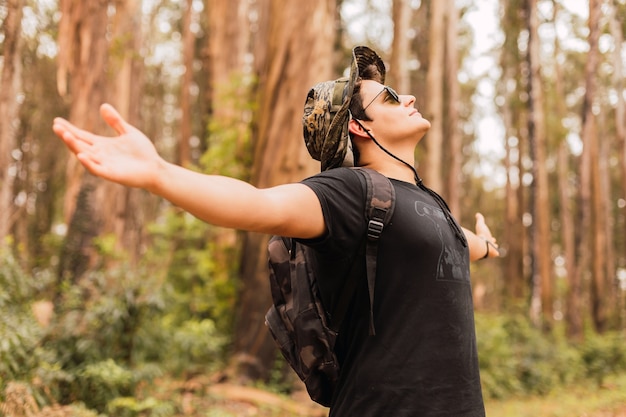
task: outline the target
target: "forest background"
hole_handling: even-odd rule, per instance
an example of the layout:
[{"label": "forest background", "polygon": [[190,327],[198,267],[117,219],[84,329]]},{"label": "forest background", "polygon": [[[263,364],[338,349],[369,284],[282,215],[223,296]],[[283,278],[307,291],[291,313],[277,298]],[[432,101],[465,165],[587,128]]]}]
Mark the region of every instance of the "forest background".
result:
[{"label": "forest background", "polygon": [[303,145],[300,117],[307,90],[314,84],[344,74],[354,44],[366,44],[380,51],[388,66],[388,83],[401,93],[412,93],[432,128],[418,149],[419,170],[427,183],[444,196],[461,223],[472,226],[475,211],[483,212],[500,244],[502,257],[472,265],[483,389],[488,400],[549,393],[578,384],[608,387],[626,373],[626,87],[624,83],[626,8],[625,0],[439,0],[310,0],[1,0],[0,9],[0,409],[7,415],[99,415],[134,416],[191,415],[199,409],[192,394],[221,399],[205,393],[227,381],[241,387],[261,384],[269,390],[293,396],[300,388],[279,356],[262,320],[270,303],[266,251],[267,236],[215,228],[142,191],[105,183],[87,174],[51,131],[52,119],[60,115],[89,130],[111,135],[98,116],[99,104],[109,102],[150,137],[166,159],[203,172],[230,175],[263,187],[299,180],[320,170]]}]

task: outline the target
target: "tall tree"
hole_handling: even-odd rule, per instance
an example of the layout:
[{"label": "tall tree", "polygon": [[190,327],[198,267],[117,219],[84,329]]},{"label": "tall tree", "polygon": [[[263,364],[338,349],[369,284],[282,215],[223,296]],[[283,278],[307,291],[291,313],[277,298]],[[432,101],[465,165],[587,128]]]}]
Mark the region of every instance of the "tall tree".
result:
[{"label": "tall tree", "polygon": [[458,42],[458,30],[459,12],[455,4],[455,0],[446,0],[448,4],[446,6],[445,67],[445,91],[446,95],[444,117],[444,131],[447,153],[447,176],[446,199],[452,213],[460,219],[461,213],[461,184],[462,150],[462,138],[459,121],[460,89],[458,78],[459,65]]},{"label": "tall tree", "polygon": [[[540,320],[547,329],[551,328],[553,317],[553,287],[550,236],[550,206],[548,184],[547,161],[547,143],[545,127],[544,102],[540,56],[539,21],[537,0],[528,0],[526,9],[528,22],[528,57],[529,80],[528,85],[529,95],[529,114],[528,127],[533,167],[532,200],[532,242],[533,276],[533,312],[535,320]],[[539,302],[541,307],[541,316],[539,317],[536,308]]]},{"label": "tall tree", "polygon": [[589,49],[585,66],[585,92],[582,111],[582,133],[583,151],[581,157],[581,195],[580,200],[582,237],[580,238],[578,250],[581,271],[589,270],[591,278],[591,313],[594,326],[596,330],[603,331],[606,325],[606,308],[604,301],[606,287],[605,283],[606,277],[603,271],[603,266],[605,261],[604,248],[606,236],[601,217],[603,216],[600,189],[599,167],[598,165],[599,149],[597,131],[597,121],[594,108],[597,104],[596,97],[598,86],[597,74],[600,56],[599,48],[601,0],[590,0],[588,21],[589,31],[588,37]]},{"label": "tall tree", "polygon": [[[141,98],[143,90],[143,65],[139,52],[142,42],[141,2],[137,0],[114,0],[115,12],[111,17],[110,34],[111,41],[108,46],[108,76],[107,101],[115,105],[125,119],[135,125],[141,125]],[[132,260],[137,260],[141,252],[144,227],[149,219],[145,218],[146,212],[142,200],[145,193],[107,182],[98,183],[95,204],[102,220],[101,232],[114,234],[117,238],[117,249],[129,254]]]},{"label": "tall tree", "polygon": [[[624,36],[621,24],[623,20],[618,13],[620,5],[617,0],[613,0],[611,9],[610,24],[610,32],[614,40],[614,48],[612,60],[613,68],[613,76],[612,83],[617,93],[617,102],[615,108],[615,126],[616,140],[618,148],[618,158],[620,163],[621,183],[620,194],[622,199],[626,200],[626,100],[623,93],[626,87],[626,83],[624,83],[624,70],[622,60],[624,49]],[[626,224],[626,203],[622,209],[622,218],[625,226]],[[626,311],[623,305],[619,305],[620,298],[618,300],[617,311]],[[626,230],[622,230],[622,234],[626,235]]]},{"label": "tall tree", "polygon": [[192,134],[192,112],[191,107],[192,95],[191,91],[193,80],[194,69],[193,67],[195,55],[195,37],[192,29],[192,25],[194,13],[193,4],[193,0],[186,0],[184,3],[184,9],[182,23],[182,45],[183,65],[185,69],[182,79],[180,90],[180,108],[181,112],[179,148],[177,158],[177,163],[183,166],[188,166],[191,159],[190,146],[190,142]]},{"label": "tall tree", "polygon": [[428,99],[426,106],[426,118],[432,123],[425,142],[427,153],[425,160],[426,169],[424,174],[426,183],[437,192],[442,192],[443,185],[442,170],[443,135],[444,113],[443,108],[444,96],[443,85],[445,70],[445,42],[446,36],[445,23],[445,17],[446,1],[432,1],[430,5],[429,55],[426,85],[426,95]]},{"label": "tall tree", "polygon": [[503,275],[507,277],[504,286],[504,301],[506,305],[516,305],[524,303],[528,294],[524,272],[524,261],[526,241],[526,229],[521,221],[525,210],[524,188],[522,180],[525,170],[523,162],[525,158],[527,138],[526,117],[528,110],[523,99],[525,95],[525,79],[519,75],[524,73],[525,61],[524,53],[519,49],[519,38],[525,25],[523,0],[504,0],[501,5],[502,13],[501,24],[504,34],[504,41],[500,56],[500,65],[502,69],[502,82],[498,83],[498,95],[502,98],[500,107],[505,129],[505,168],[506,172],[505,197],[505,219],[506,225],[501,241],[506,243],[507,255],[503,261]]},{"label": "tall tree", "polygon": [[393,31],[393,41],[391,51],[389,73],[388,71],[389,84],[394,86],[395,89],[402,94],[408,94],[410,91],[410,80],[408,68],[408,63],[410,56],[410,44],[409,33],[412,16],[412,10],[409,0],[393,0],[392,9]]},{"label": "tall tree", "polygon": [[[335,0],[326,0],[314,2],[284,2],[280,0],[270,0],[268,8],[269,16],[266,45],[267,50],[262,52],[266,65],[259,77],[260,85],[258,103],[258,127],[255,145],[252,182],[259,187],[267,187],[300,179],[319,170],[319,166],[309,156],[302,139],[302,105],[308,89],[317,82],[332,78],[334,33],[330,28],[336,27]],[[265,327],[263,317],[271,301],[267,286],[267,236],[251,233],[246,235],[242,257],[242,283],[236,322],[234,347],[240,371],[243,375],[266,378],[276,355],[274,344]]]},{"label": "tall tree", "polygon": [[[62,97],[69,97],[71,102],[70,120],[88,130],[102,131],[103,127],[96,110],[105,99],[105,71],[108,50],[107,33],[108,18],[107,13],[109,4],[108,0],[89,0],[85,1],[61,0],[60,5],[61,19],[59,23],[57,84],[59,93]],[[64,210],[67,222],[75,211],[75,205],[84,171],[75,159],[70,159],[67,168],[67,188]]]},{"label": "tall tree", "polygon": [[[559,193],[559,217],[561,225],[561,239],[567,277],[567,290],[565,296],[565,312],[564,316],[567,336],[572,340],[581,341],[583,336],[582,291],[579,268],[576,261],[575,226],[572,197],[574,193],[570,180],[570,152],[566,137],[566,132],[562,122],[566,116],[565,89],[563,85],[564,74],[562,65],[560,63],[562,51],[558,36],[554,37],[554,64],[555,68],[553,97],[556,102],[553,108],[557,122],[557,136],[559,140],[557,154],[557,181]],[[555,33],[560,10],[560,5],[557,1],[553,1],[553,8],[552,23],[555,28]]]},{"label": "tall tree", "polygon": [[5,246],[5,239],[10,233],[16,211],[13,201],[14,197],[14,183],[16,172],[16,168],[12,158],[13,152],[17,144],[17,134],[19,123],[19,103],[17,96],[21,88],[21,32],[24,0],[6,0],[6,16],[2,25],[3,45],[4,46],[2,71],[0,81],[0,114],[3,120],[0,124],[0,246]]}]

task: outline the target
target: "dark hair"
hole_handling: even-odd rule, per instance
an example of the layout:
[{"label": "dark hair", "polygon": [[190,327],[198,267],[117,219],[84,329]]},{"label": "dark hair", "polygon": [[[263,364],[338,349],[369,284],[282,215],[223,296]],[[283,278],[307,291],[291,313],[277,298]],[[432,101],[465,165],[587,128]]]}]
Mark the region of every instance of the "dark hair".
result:
[{"label": "dark hair", "polygon": [[353,88],[352,96],[349,108],[351,114],[353,118],[365,121],[372,121],[366,114],[363,107],[363,100],[360,92],[361,82],[360,78],[355,84]]},{"label": "dark hair", "polygon": [[[363,108],[363,101],[360,92],[361,82],[361,78],[354,84],[352,96],[349,108],[352,118],[365,121],[372,121],[366,114]],[[352,144],[353,160],[354,166],[359,166],[359,161],[360,153],[358,148],[352,139],[354,134],[350,133],[349,136]]]}]

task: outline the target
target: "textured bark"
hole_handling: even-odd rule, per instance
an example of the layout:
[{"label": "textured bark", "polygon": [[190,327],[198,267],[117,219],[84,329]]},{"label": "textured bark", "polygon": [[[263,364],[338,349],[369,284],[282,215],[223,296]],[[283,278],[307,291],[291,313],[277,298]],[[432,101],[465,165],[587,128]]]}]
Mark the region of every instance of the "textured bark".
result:
[{"label": "textured bark", "polygon": [[[302,138],[302,106],[308,90],[314,83],[332,78],[334,36],[335,0],[327,0],[312,2],[284,2],[280,0],[271,0],[269,7],[269,20],[267,51],[262,51],[266,64],[260,75],[260,86],[258,124],[252,182],[260,188],[299,180],[320,170],[318,163],[312,160],[307,151]],[[267,279],[267,236],[248,234],[244,244],[242,256],[242,283],[235,327],[235,358],[241,374],[256,378],[267,378],[276,353],[274,344],[264,324],[263,317],[271,302]]]},{"label": "textured bark", "polygon": [[[612,2],[610,25],[610,30],[614,40],[615,47],[612,60],[613,68],[613,75],[612,84],[618,92],[623,92],[626,87],[624,80],[625,75],[622,60],[622,54],[624,50],[624,38],[621,26],[622,21],[618,14],[618,0]],[[626,101],[623,94],[618,94],[615,109],[615,117],[616,143],[617,141],[621,177],[621,188],[620,197],[626,201]],[[623,304],[623,297],[618,297],[616,301],[615,309],[618,313],[616,318],[624,324],[624,320],[626,317],[626,309]],[[624,224],[626,227],[626,204],[621,215],[624,220]],[[621,232],[626,236],[626,229]]]},{"label": "textured bark", "polygon": [[459,65],[458,46],[458,11],[453,0],[446,0],[448,4],[446,8],[446,35],[445,84],[446,88],[445,115],[445,126],[444,133],[447,151],[446,178],[447,182],[446,193],[446,199],[451,211],[457,218],[461,218],[461,206],[460,202],[461,194],[462,143],[459,121],[460,87],[458,79]]},{"label": "textured bark", "polygon": [[[546,165],[547,143],[545,127],[544,102],[540,58],[540,42],[538,30],[539,26],[537,4],[536,0],[528,0],[527,7],[527,13],[529,37],[528,48],[529,74],[529,115],[528,126],[533,166],[533,182],[531,188],[533,204],[532,209],[532,218],[533,290],[533,302],[532,309],[533,319],[548,329],[552,327],[553,319],[553,305],[554,301],[550,236],[550,206],[548,184],[548,175]],[[539,304],[542,310],[540,316],[538,309]]]},{"label": "textured bark", "polygon": [[[504,286],[504,306],[524,305],[528,295],[527,280],[524,273],[524,260],[526,244],[526,229],[521,221],[525,210],[525,195],[522,180],[525,170],[523,161],[527,151],[527,138],[526,117],[528,110],[520,98],[525,87],[524,81],[519,75],[522,71],[524,60],[518,47],[519,33],[525,25],[522,0],[506,0],[503,5],[504,11],[501,24],[505,35],[500,62],[503,74],[503,82],[498,84],[499,92],[505,99],[502,106],[502,112],[506,135],[505,148],[506,152],[505,167],[507,172],[505,214],[506,224],[501,241],[506,245],[506,255],[503,260],[505,281]],[[511,90],[506,85],[514,85]]]},{"label": "textured bark", "polygon": [[598,85],[597,74],[600,56],[598,43],[600,33],[599,22],[601,7],[599,0],[589,0],[589,33],[588,37],[589,49],[585,66],[585,94],[583,103],[582,124],[582,131],[583,151],[581,157],[581,224],[582,234],[579,241],[578,252],[580,262],[579,266],[582,272],[588,271],[591,281],[590,302],[593,325],[597,331],[603,331],[606,325],[607,315],[604,299],[606,292],[606,277],[603,271],[605,242],[606,236],[601,217],[603,216],[598,162],[599,150],[597,131],[597,120],[594,110]]},{"label": "textured bark", "polygon": [[[581,341],[583,337],[582,290],[579,268],[576,261],[575,224],[572,196],[576,194],[570,182],[570,172],[569,149],[567,141],[565,128],[561,125],[557,158],[558,174],[557,178],[559,194],[559,217],[561,224],[561,238],[567,278],[567,291],[565,297],[564,317],[567,337],[572,340]],[[563,71],[558,59],[561,49],[558,38],[555,36],[554,49],[555,75],[555,94],[556,104],[554,109],[557,120],[562,121],[566,114],[565,93],[563,85]],[[555,1],[554,5],[552,22],[555,26],[560,9]]]},{"label": "textured bark", "polygon": [[425,117],[431,122],[431,127],[424,140],[427,153],[424,162],[426,168],[424,172],[424,180],[428,186],[438,192],[442,192],[443,186],[442,170],[443,126],[444,121],[443,108],[444,93],[443,87],[445,60],[445,17],[446,1],[432,1],[430,7],[430,14],[429,59],[426,86],[426,93],[427,99]]},{"label": "textured bark", "polygon": [[182,34],[183,64],[185,68],[180,89],[180,108],[181,112],[180,129],[180,136],[177,159],[178,164],[184,166],[188,166],[191,160],[190,145],[190,141],[192,134],[191,88],[193,80],[193,67],[195,51],[195,37],[191,29],[193,14],[192,0],[186,0],[182,23]]},{"label": "textured bark", "polygon": [[11,228],[15,220],[16,207],[13,203],[16,168],[12,156],[12,151],[17,147],[17,134],[19,123],[19,105],[17,96],[21,88],[21,25],[23,5],[23,0],[6,0],[6,15],[2,28],[4,50],[2,55],[3,59],[2,71],[0,81],[0,116],[2,120],[0,124],[0,246],[4,246],[6,242],[5,238],[11,233]]},{"label": "textured bark", "polygon": [[412,16],[412,11],[409,0],[393,0],[392,12],[392,16],[394,28],[393,42],[391,52],[387,83],[393,86],[393,88],[401,94],[413,94],[411,90],[408,66],[408,61],[410,58],[410,44],[408,34],[410,27]]},{"label": "textured bark", "polygon": [[[60,95],[69,99],[71,103],[70,121],[89,131],[104,132],[104,127],[97,110],[104,100],[106,80],[105,73],[108,49],[107,36],[107,25],[108,21],[107,10],[109,4],[108,0],[61,0],[60,5],[61,16],[58,41],[59,46],[57,76],[57,87]],[[64,215],[67,223],[73,215],[84,172],[76,158],[69,158],[67,169],[67,188],[64,206]]]}]

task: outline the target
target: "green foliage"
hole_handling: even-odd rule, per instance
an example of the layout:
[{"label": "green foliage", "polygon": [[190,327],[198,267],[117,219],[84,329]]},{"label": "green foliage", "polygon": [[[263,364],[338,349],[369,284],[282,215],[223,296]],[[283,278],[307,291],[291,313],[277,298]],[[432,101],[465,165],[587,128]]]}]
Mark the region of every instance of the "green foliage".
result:
[{"label": "green foliage", "polygon": [[126,368],[121,366],[111,359],[108,359],[101,362],[91,364],[87,364],[76,372],[74,382],[74,391],[88,407],[102,412],[106,410],[108,403],[119,397],[131,395],[135,387],[135,383],[133,372]]},{"label": "green foliage", "polygon": [[167,274],[167,280],[163,287],[163,295],[168,307],[169,322],[172,326],[179,325],[190,319],[210,319],[214,321],[219,331],[226,334],[232,327],[233,309],[236,295],[239,249],[235,241],[235,232],[213,227],[186,213],[172,211],[157,224],[151,226],[153,244],[151,251],[147,258],[156,262],[160,259],[167,259],[167,264],[162,265]]},{"label": "green foliage", "polygon": [[504,398],[511,395],[530,394],[547,394],[554,388],[566,385],[585,375],[579,352],[565,341],[553,335],[545,335],[539,330],[531,326],[528,320],[521,316],[489,316],[477,315],[477,326],[478,348],[484,395],[494,398]]},{"label": "green foliage", "polygon": [[107,408],[110,415],[118,417],[137,417],[141,416],[160,417],[167,417],[174,414],[175,408],[171,403],[165,401],[161,401],[151,397],[142,400],[138,400],[133,397],[119,397],[109,403]]},{"label": "green foliage", "polygon": [[163,328],[172,335],[162,347],[167,356],[166,361],[169,370],[178,374],[183,372],[192,373],[208,372],[213,371],[222,364],[221,357],[227,338],[218,332],[213,321],[208,319],[200,320],[191,319],[173,327],[166,316]]},{"label": "green foliage", "polygon": [[594,380],[601,387],[607,376],[626,371],[626,350],[624,347],[626,344],[626,338],[623,334],[614,332],[600,336],[596,335],[592,335],[588,336],[581,349],[582,360],[585,367],[586,375]]},{"label": "green foliage", "polygon": [[[256,81],[248,75],[240,74],[232,74],[229,83],[219,86],[215,93],[217,97],[214,101],[219,108],[216,112],[218,116],[212,116],[207,128],[209,136],[207,150],[199,160],[205,172],[224,175],[245,180],[249,178],[250,172],[249,168],[252,160],[251,141],[252,134],[251,125],[252,116],[256,108],[256,102],[252,99],[252,94]],[[226,115],[223,109],[229,109]]]},{"label": "green foliage", "polygon": [[33,276],[26,275],[11,252],[0,251],[0,388],[10,381],[29,380],[35,378],[44,379],[53,369],[46,365],[54,360],[55,353],[43,345],[45,333],[35,320],[31,311],[31,305],[37,295],[39,286],[47,280],[47,275],[38,273]]}]

